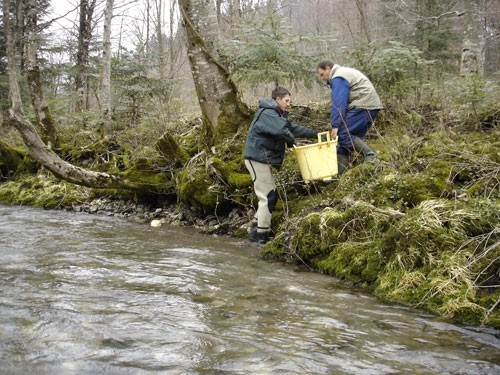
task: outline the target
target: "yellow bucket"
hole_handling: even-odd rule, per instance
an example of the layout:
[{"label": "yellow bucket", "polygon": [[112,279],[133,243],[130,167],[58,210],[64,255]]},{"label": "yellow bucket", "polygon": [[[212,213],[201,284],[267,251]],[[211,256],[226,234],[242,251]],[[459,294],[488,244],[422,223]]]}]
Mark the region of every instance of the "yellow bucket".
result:
[{"label": "yellow bucket", "polygon": [[[308,182],[312,180],[328,180],[337,175],[338,174],[337,153],[337,137],[334,141],[330,139],[330,132],[318,133],[318,143],[304,146],[294,146],[293,151],[297,159],[302,177],[305,182]],[[326,141],[321,141],[322,135],[326,135]]]}]

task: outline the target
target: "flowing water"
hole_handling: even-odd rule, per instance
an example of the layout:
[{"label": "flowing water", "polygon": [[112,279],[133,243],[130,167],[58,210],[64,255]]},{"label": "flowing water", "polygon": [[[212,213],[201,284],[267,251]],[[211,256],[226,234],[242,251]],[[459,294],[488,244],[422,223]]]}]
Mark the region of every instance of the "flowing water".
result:
[{"label": "flowing water", "polygon": [[164,227],[154,228],[109,217],[58,211],[46,211],[29,208],[0,206],[0,374],[392,374],[500,374],[500,335],[498,331],[465,328],[443,322],[432,316],[397,305],[386,304],[366,293],[347,288],[333,278],[305,271],[304,268],[265,261],[258,257],[258,249],[235,239],[197,234],[193,229]]}]

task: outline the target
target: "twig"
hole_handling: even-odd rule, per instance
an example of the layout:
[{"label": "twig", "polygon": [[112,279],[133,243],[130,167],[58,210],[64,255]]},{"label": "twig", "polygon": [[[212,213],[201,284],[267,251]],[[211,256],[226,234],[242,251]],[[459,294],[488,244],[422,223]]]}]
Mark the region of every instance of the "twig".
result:
[{"label": "twig", "polygon": [[485,317],[488,317],[500,303],[500,295],[499,297],[495,304],[486,312]]}]

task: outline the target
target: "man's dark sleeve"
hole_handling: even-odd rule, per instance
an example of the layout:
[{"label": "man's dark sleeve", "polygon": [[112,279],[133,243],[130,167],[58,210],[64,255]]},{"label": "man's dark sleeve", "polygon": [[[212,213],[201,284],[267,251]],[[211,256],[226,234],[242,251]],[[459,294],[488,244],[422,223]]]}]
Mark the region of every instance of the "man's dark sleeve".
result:
[{"label": "man's dark sleeve", "polygon": [[337,77],[332,80],[331,105],[331,113],[330,117],[331,123],[332,128],[338,128],[344,121],[350,93],[349,83],[345,79],[340,77]]}]

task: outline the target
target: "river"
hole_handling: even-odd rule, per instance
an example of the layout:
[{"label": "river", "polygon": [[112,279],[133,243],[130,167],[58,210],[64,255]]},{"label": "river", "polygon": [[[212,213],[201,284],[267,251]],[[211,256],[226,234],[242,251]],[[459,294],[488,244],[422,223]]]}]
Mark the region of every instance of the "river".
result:
[{"label": "river", "polygon": [[387,304],[364,292],[346,287],[334,278],[306,271],[300,267],[265,261],[258,257],[258,249],[236,239],[199,234],[191,228],[151,227],[111,217],[60,211],[47,211],[24,207],[0,206],[0,374],[500,374],[500,332],[486,329],[460,327],[397,304]]}]

